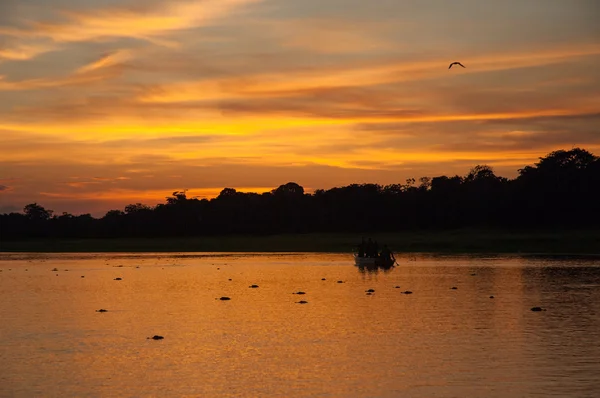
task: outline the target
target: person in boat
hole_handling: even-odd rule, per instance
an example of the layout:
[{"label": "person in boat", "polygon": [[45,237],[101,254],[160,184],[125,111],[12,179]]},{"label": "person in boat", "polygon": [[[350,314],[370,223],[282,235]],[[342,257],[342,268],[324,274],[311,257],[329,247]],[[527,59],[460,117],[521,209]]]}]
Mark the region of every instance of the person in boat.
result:
[{"label": "person in boat", "polygon": [[380,258],[386,263],[393,263],[396,261],[392,251],[388,248],[387,244],[384,244],[380,254]]},{"label": "person in boat", "polygon": [[365,247],[365,256],[368,257],[373,257],[373,247],[374,249],[373,242],[373,241],[370,237]]},{"label": "person in boat", "polygon": [[358,247],[358,257],[365,257],[366,246],[364,237],[363,236],[360,244]]}]

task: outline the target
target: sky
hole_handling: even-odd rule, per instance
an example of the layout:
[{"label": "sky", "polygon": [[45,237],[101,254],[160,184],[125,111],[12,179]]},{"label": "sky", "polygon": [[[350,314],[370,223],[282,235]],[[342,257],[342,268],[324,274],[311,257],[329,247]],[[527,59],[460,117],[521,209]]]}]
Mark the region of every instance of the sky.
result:
[{"label": "sky", "polygon": [[[20,210],[34,201],[57,213],[101,215],[137,202],[153,206],[175,191],[187,190],[188,197],[211,198],[227,187],[247,192],[264,192],[293,180],[309,191],[357,183],[401,184],[408,178],[466,174],[475,165],[488,164],[501,176],[514,178],[520,168],[555,150],[580,146],[600,156],[600,3],[596,0],[370,0],[52,0],[0,0],[0,213]],[[461,61],[467,68],[447,67],[454,61]]]}]

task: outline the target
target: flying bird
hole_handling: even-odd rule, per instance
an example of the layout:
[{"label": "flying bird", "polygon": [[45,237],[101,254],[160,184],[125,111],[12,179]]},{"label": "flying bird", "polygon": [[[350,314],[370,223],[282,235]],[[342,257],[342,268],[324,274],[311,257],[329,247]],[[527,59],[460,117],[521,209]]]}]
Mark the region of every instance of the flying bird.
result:
[{"label": "flying bird", "polygon": [[466,67],[459,62],[453,62],[449,65],[448,69],[451,69],[453,65],[459,65],[464,68]]}]

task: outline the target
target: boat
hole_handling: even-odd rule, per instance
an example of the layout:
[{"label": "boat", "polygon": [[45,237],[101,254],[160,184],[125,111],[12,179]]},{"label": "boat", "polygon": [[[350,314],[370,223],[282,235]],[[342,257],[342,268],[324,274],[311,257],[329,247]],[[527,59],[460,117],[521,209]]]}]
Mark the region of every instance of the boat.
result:
[{"label": "boat", "polygon": [[385,260],[387,259],[376,257],[378,258],[370,257],[360,257],[354,253],[355,265],[361,267],[376,267],[389,268],[394,266],[395,260],[393,259]]}]

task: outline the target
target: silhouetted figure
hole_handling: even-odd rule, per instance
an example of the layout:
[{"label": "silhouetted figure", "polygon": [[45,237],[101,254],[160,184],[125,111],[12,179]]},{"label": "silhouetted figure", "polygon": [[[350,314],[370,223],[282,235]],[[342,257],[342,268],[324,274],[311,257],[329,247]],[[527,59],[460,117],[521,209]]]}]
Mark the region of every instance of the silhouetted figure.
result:
[{"label": "silhouetted figure", "polygon": [[362,237],[362,239],[358,249],[358,257],[365,257],[365,254],[366,246],[364,237]]},{"label": "silhouetted figure", "polygon": [[378,243],[376,240],[373,245],[373,257],[377,258],[379,255],[379,248]]},{"label": "silhouetted figure", "polygon": [[391,251],[386,244],[384,244],[380,254],[380,258],[386,263],[388,263],[392,262],[393,255]]},{"label": "silhouetted figure", "polygon": [[366,248],[365,253],[366,253],[366,257],[375,257],[374,254],[376,252],[374,243],[371,238],[368,238],[368,240],[366,244]]}]

